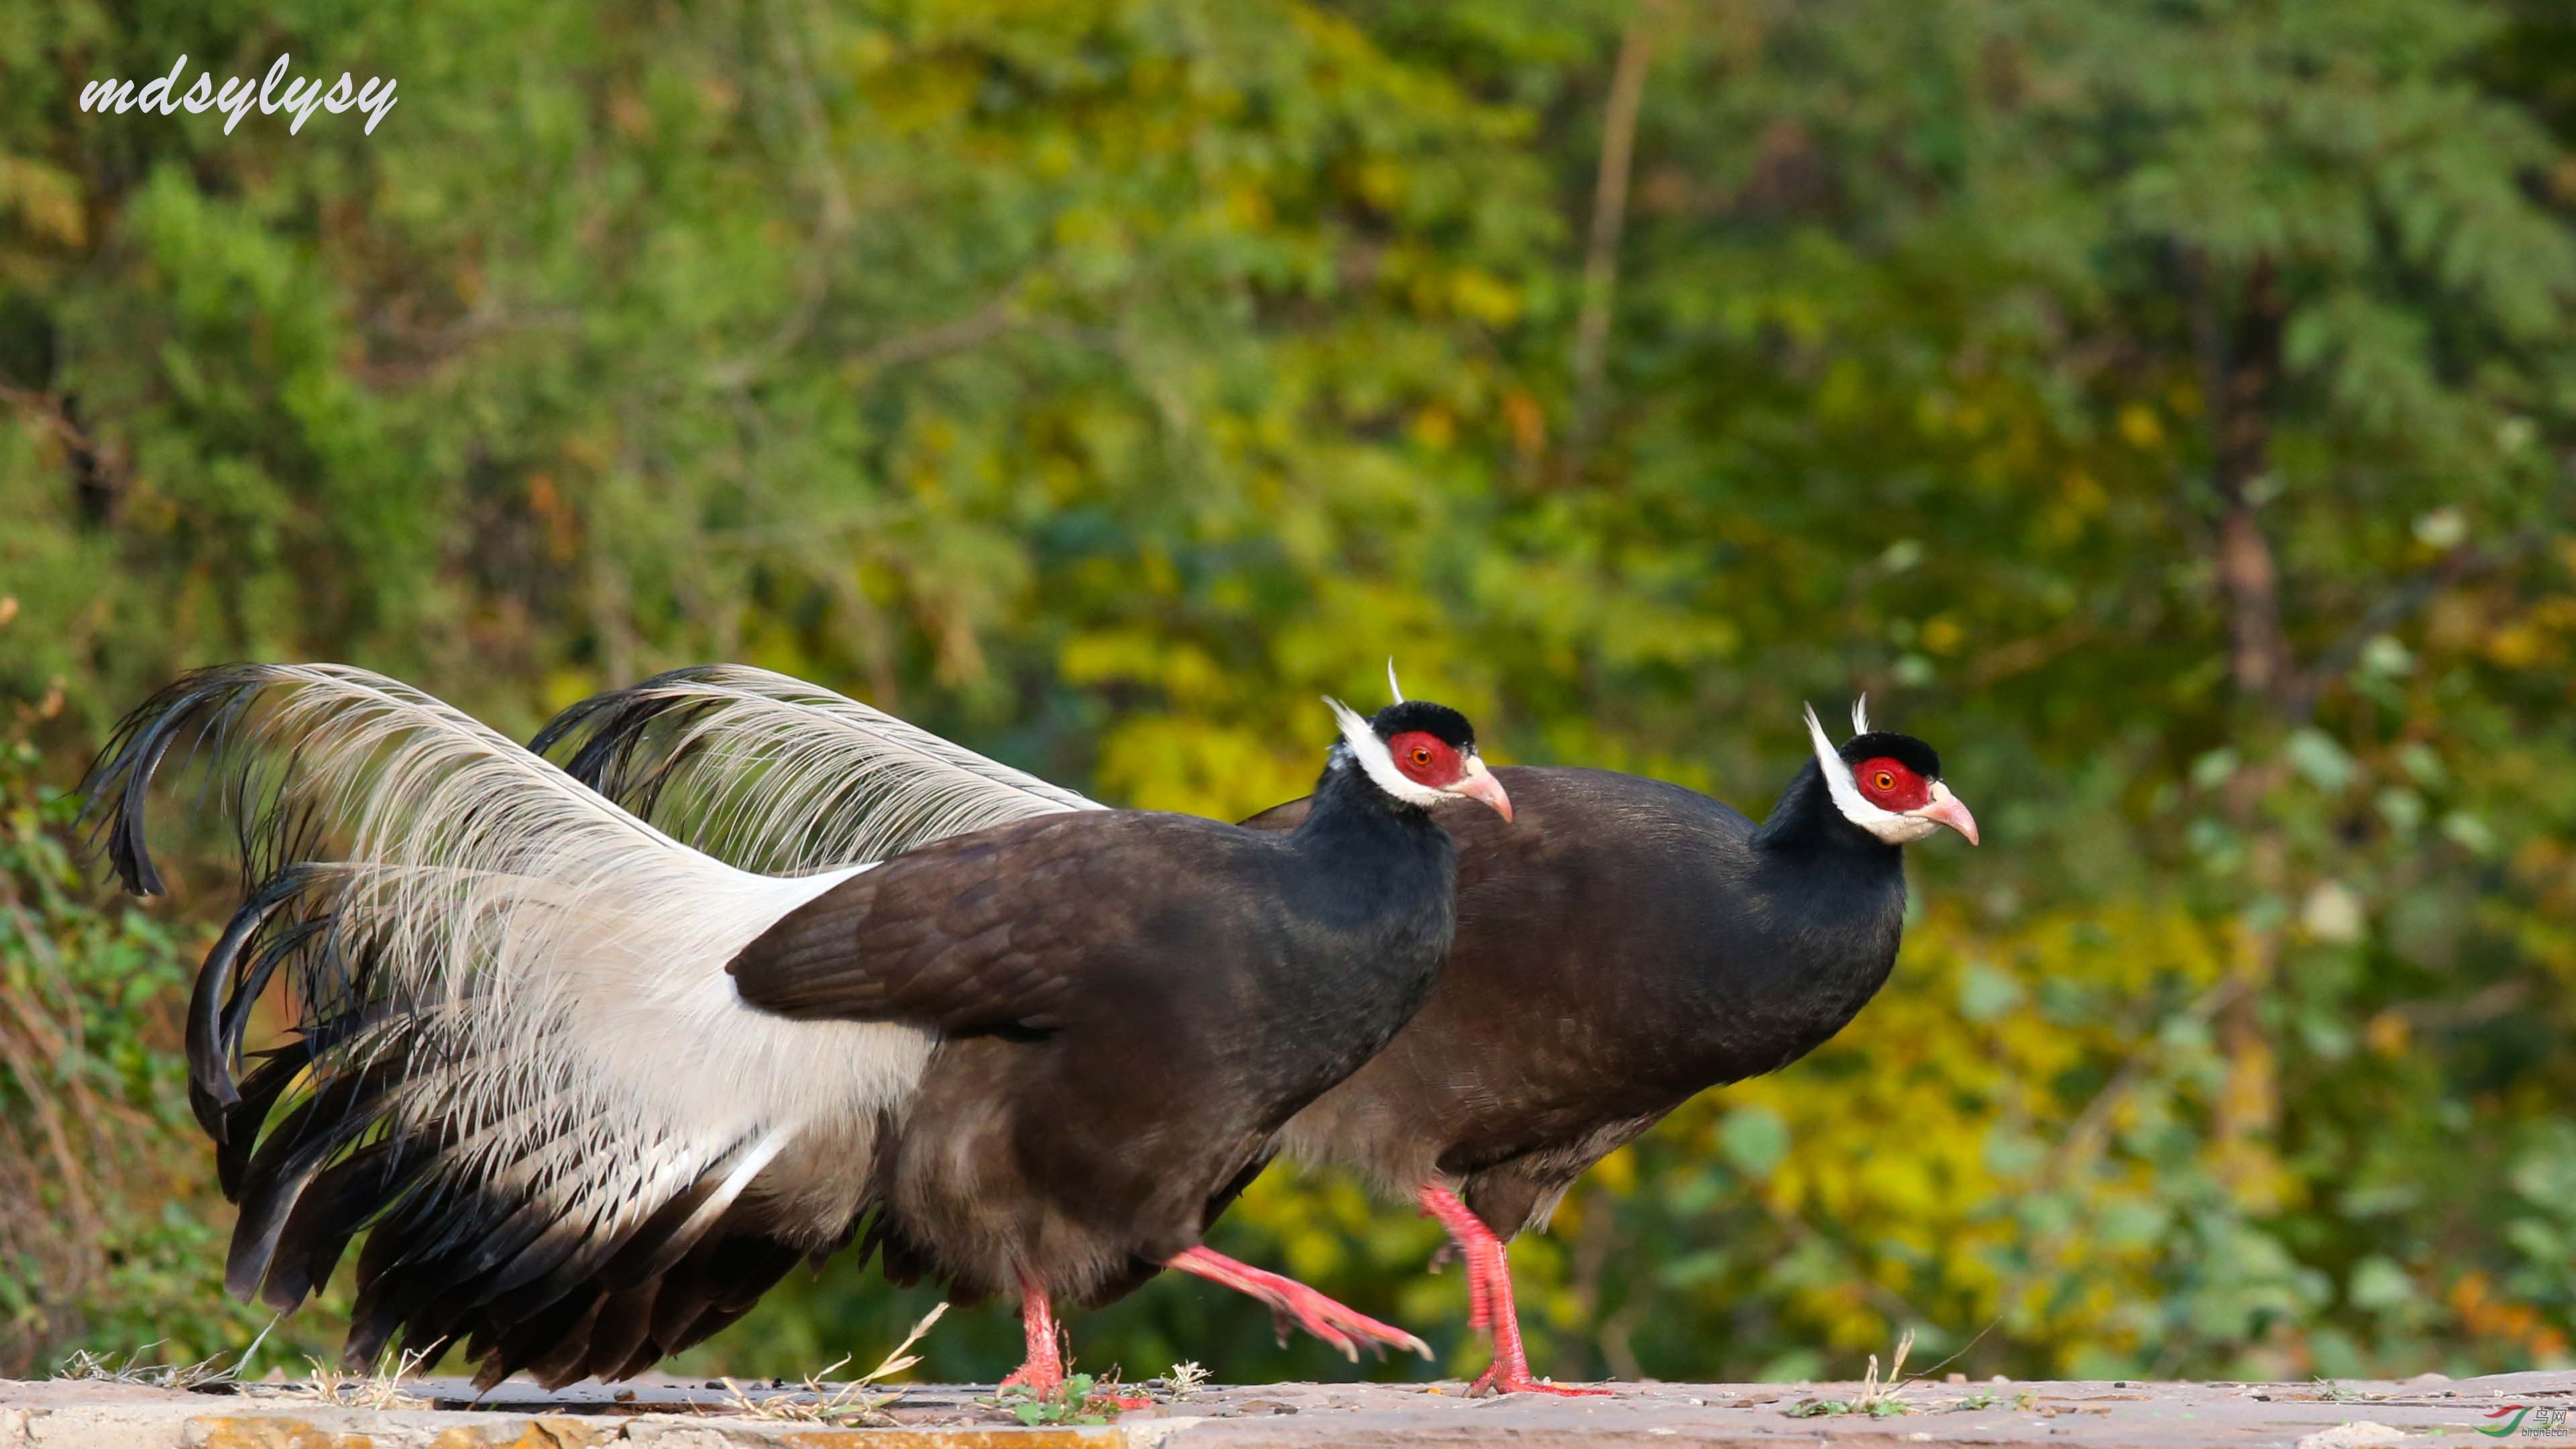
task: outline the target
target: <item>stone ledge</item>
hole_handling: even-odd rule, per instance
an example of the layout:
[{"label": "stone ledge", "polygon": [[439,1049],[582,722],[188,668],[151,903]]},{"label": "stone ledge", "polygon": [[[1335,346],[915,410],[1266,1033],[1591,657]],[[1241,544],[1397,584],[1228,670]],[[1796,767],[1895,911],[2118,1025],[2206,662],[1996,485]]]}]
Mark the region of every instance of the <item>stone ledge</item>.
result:
[{"label": "stone ledge", "polygon": [[0,1449],[597,1449],[611,1444],[683,1449],[1317,1449],[1327,1446],[1635,1446],[1639,1449],[1908,1449],[1927,1444],[2033,1449],[2366,1449],[2373,1445],[2468,1446],[2470,1431],[2508,1428],[2498,1443],[2576,1446],[2576,1431],[2548,1410],[2576,1410],[2576,1373],[2548,1372],[2470,1379],[2288,1384],[1914,1382],[1895,1395],[1911,1412],[1881,1416],[1816,1411],[1853,1402],[1858,1385],[1622,1385],[1609,1399],[1464,1399],[1462,1384],[1286,1384],[1205,1389],[1186,1400],[1122,1414],[1115,1424],[1022,1428],[976,1400],[990,1389],[934,1385],[907,1388],[894,1428],[852,1428],[724,1413],[726,1393],[667,1382],[554,1394],[507,1384],[474,1407],[470,1389],[437,1379],[417,1387],[442,1407],[386,1410],[340,1407],[250,1392],[211,1394],[92,1382],[0,1383]]}]

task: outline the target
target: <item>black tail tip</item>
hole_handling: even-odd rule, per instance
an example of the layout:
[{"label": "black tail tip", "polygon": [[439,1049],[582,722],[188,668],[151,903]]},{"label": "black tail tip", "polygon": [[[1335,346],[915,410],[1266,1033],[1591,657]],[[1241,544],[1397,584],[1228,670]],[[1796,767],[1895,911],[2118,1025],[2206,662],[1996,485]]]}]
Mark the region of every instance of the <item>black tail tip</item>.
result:
[{"label": "black tail tip", "polygon": [[84,802],[78,817],[128,893],[147,897],[167,894],[145,839],[145,804],[155,775],[173,744],[195,724],[199,733],[217,729],[274,675],[274,665],[232,663],[191,670],[154,693],[119,722],[79,786]]}]

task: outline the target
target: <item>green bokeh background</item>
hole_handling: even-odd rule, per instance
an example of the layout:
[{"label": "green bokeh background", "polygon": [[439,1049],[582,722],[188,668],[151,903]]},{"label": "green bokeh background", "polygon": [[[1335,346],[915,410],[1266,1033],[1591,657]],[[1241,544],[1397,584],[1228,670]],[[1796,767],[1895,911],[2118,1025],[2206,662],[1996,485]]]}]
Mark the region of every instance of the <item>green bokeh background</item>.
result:
[{"label": "green bokeh background", "polygon": [[[1839,1041],[1783,1074],[1701,1099],[1595,1173],[1518,1256],[1535,1359],[1558,1376],[1849,1376],[1903,1331],[1971,1373],[2289,1377],[2562,1365],[2576,1324],[2576,733],[2576,15],[2556,0],[1487,0],[1476,3],[457,0],[419,7],[304,0],[0,0],[0,1370],[40,1370],[79,1346],[189,1357],[244,1343],[267,1319],[219,1297],[224,1208],[177,1094],[172,1019],[231,875],[209,852],[148,915],[111,901],[78,865],[64,794],[112,718],[181,667],[231,658],[348,660],[401,676],[518,733],[582,694],[683,662],[738,659],[817,679],[1112,802],[1237,816],[1300,792],[1329,733],[1318,692],[1373,699],[1390,653],[1413,690],[1469,709],[1496,759],[1605,765],[1692,783],[1759,814],[1801,758],[1798,706],[1868,691],[1880,719],[1933,741],[1987,836],[1912,851],[1917,907],[1894,983]],[[1222,1224],[1218,1243],[1426,1331],[1453,1372],[1481,1362],[1431,1225],[1332,1176],[1276,1172]],[[1142,1377],[1195,1358],[1229,1379],[1354,1372],[1206,1285],[1169,1281],[1073,1325],[1080,1364]],[[929,1302],[839,1263],[682,1361],[686,1372],[792,1373],[886,1348]],[[191,72],[397,78],[386,121],[81,114],[85,81],[163,76],[184,52]],[[990,1379],[1016,1357],[1017,1326],[990,1308],[940,1325],[924,1373]],[[253,1372],[333,1342],[336,1299],[279,1327]]]}]

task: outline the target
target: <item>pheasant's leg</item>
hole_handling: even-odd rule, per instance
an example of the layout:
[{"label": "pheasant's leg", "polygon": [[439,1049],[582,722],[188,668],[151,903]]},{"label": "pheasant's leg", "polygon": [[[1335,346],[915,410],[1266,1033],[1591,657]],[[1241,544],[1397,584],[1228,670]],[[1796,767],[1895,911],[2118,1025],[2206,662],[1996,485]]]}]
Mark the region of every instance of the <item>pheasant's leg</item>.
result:
[{"label": "pheasant's leg", "polygon": [[1236,1261],[1202,1246],[1186,1250],[1164,1264],[1240,1291],[1269,1305],[1283,1330],[1293,1323],[1355,1360],[1362,1344],[1380,1352],[1391,1346],[1432,1357],[1428,1346],[1409,1333],[1361,1314],[1294,1280]]},{"label": "pheasant's leg", "polygon": [[1025,1277],[1021,1282],[1026,1358],[1022,1366],[1001,1382],[1001,1388],[1021,1387],[1040,1397],[1059,1392],[1064,1382],[1061,1333],[1043,1286]]},{"label": "pheasant's leg", "polygon": [[1606,1395],[1610,1390],[1569,1388],[1540,1382],[1531,1375],[1518,1323],[1507,1255],[1507,1245],[1454,1194],[1436,1184],[1425,1184],[1418,1197],[1426,1211],[1440,1221],[1467,1253],[1472,1324],[1492,1328],[1495,1344],[1494,1364],[1470,1387],[1470,1394],[1526,1392],[1572,1396]]},{"label": "pheasant's leg", "polygon": [[1417,1196],[1425,1212],[1439,1221],[1461,1251],[1470,1299],[1470,1326],[1480,1331],[1492,1326],[1488,1263],[1483,1249],[1500,1241],[1456,1195],[1435,1184],[1426,1184]]}]

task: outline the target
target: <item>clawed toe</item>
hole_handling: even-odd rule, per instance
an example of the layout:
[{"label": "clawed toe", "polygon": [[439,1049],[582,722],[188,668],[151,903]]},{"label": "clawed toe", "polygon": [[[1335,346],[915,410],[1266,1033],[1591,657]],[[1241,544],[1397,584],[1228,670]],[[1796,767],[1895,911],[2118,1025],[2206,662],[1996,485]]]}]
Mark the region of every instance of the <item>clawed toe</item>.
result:
[{"label": "clawed toe", "polygon": [[1166,1265],[1206,1278],[1252,1296],[1271,1308],[1284,1345],[1289,1326],[1301,1328],[1357,1363],[1359,1347],[1364,1344],[1382,1357],[1387,1347],[1405,1348],[1431,1358],[1431,1351],[1418,1337],[1359,1313],[1294,1280],[1237,1262],[1202,1247],[1188,1250],[1168,1261]]},{"label": "clawed toe", "polygon": [[1614,1391],[1606,1388],[1564,1386],[1542,1381],[1528,1375],[1500,1376],[1500,1364],[1487,1369],[1469,1388],[1467,1397],[1478,1397],[1517,1393],[1531,1393],[1564,1397],[1611,1396]]}]

